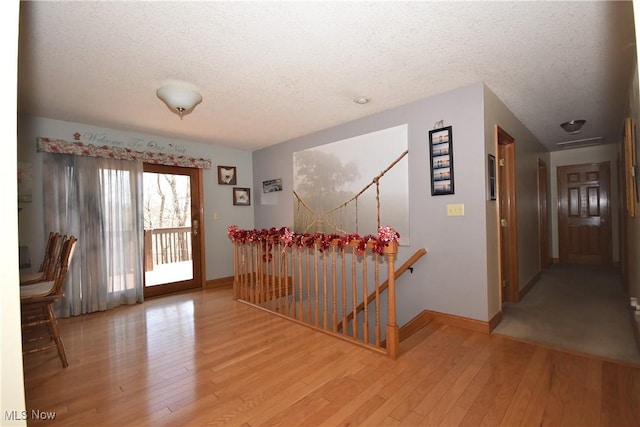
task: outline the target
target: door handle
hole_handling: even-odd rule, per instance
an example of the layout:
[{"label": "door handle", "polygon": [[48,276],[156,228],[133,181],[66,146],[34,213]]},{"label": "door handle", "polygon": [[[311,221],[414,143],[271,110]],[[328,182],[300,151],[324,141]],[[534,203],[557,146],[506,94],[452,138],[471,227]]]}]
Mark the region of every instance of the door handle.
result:
[{"label": "door handle", "polygon": [[193,220],[192,231],[192,233],[194,237],[198,235],[198,227],[199,225],[198,220]]}]

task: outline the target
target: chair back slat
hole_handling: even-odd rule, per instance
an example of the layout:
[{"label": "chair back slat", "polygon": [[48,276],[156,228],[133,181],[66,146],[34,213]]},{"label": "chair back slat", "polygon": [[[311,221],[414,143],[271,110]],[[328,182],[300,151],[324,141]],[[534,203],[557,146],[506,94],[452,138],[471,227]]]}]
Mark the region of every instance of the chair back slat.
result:
[{"label": "chair back slat", "polygon": [[59,253],[61,246],[62,236],[58,233],[50,232],[47,244],[45,251],[45,255],[42,263],[40,267],[40,272],[42,272],[44,280],[53,280],[56,268],[57,261]]},{"label": "chair back slat", "polygon": [[63,236],[61,248],[57,260],[53,279],[55,282],[50,294],[60,294],[70,264],[77,240],[74,236]]}]

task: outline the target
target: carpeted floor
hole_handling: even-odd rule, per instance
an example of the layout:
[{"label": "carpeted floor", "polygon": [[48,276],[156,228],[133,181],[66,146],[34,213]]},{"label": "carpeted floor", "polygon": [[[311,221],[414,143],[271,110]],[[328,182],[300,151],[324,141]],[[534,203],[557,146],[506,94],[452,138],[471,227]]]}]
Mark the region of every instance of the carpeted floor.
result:
[{"label": "carpeted floor", "polygon": [[628,362],[640,363],[640,352],[636,344],[629,305],[629,300],[623,290],[620,274],[617,269],[589,266],[553,265],[543,273],[540,279],[519,303],[505,303],[503,309],[503,321],[494,329],[493,333],[519,338],[551,346]]}]

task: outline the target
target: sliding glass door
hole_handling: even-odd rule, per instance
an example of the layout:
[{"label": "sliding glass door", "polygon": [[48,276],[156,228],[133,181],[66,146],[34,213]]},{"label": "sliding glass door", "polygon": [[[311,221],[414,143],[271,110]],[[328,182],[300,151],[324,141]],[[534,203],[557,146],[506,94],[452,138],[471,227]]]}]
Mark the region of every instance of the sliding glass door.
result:
[{"label": "sliding glass door", "polygon": [[203,278],[201,256],[202,229],[201,224],[201,170],[192,168],[144,164],[144,250],[145,278],[144,296],[149,297],[174,292],[202,287]]}]

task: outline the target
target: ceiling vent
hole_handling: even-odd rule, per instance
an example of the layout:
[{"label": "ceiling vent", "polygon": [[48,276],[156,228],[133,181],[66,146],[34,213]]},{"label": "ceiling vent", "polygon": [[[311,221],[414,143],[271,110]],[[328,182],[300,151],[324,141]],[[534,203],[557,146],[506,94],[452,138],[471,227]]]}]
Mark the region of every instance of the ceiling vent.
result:
[{"label": "ceiling vent", "polygon": [[559,149],[565,149],[582,147],[587,146],[596,145],[602,143],[604,137],[600,136],[601,137],[596,137],[567,141],[557,142],[556,145]]}]

